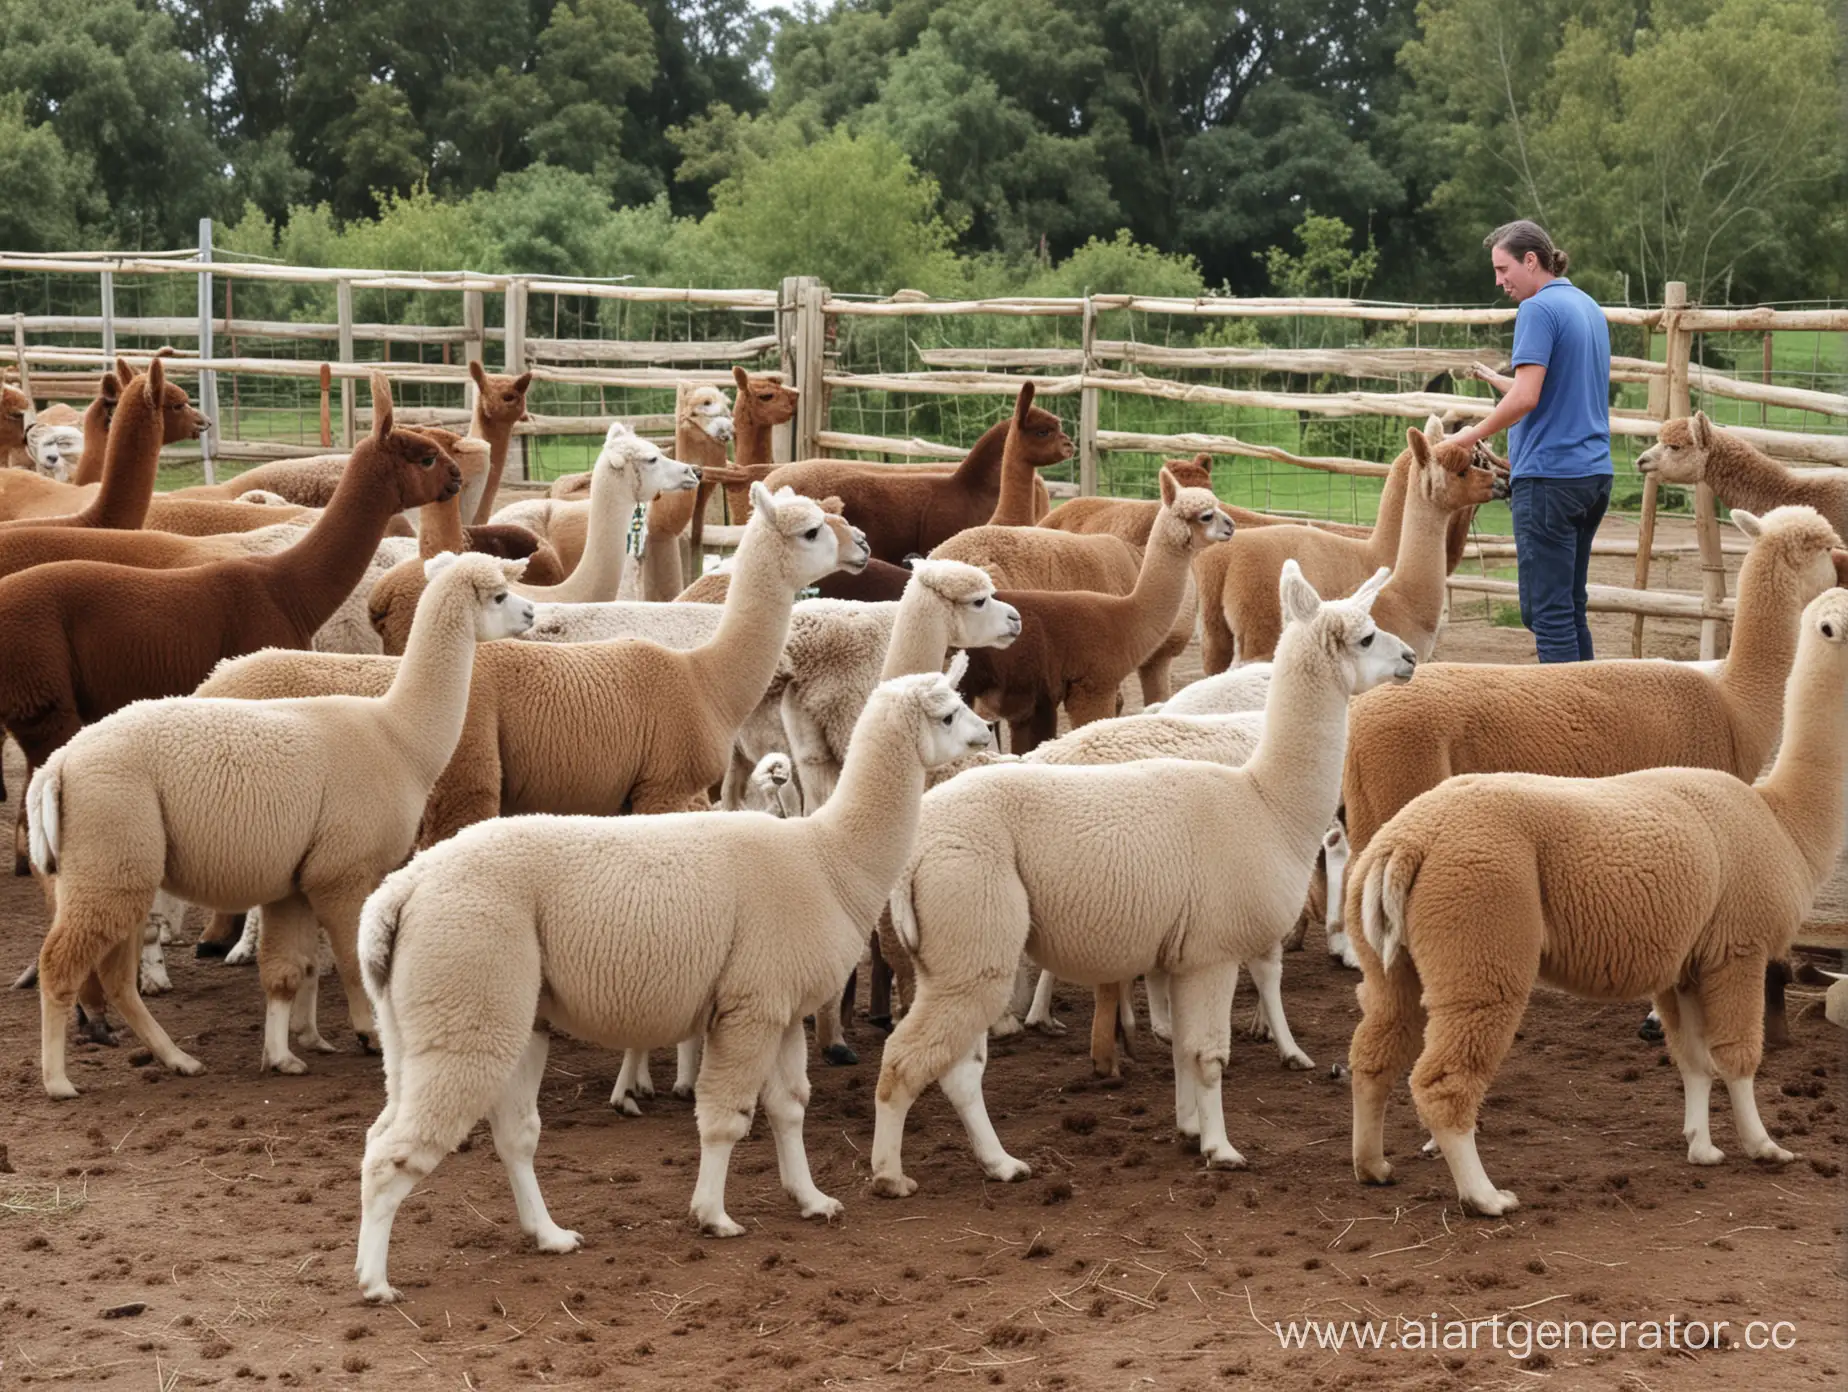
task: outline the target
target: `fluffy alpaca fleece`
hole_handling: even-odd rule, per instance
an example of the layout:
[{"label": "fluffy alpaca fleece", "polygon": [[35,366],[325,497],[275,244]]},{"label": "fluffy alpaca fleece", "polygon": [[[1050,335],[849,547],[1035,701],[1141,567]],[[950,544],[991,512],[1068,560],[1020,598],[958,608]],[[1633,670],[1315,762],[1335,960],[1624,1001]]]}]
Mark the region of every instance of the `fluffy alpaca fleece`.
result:
[{"label": "fluffy alpaca fleece", "polygon": [[169,498],[232,501],[245,498],[252,492],[268,493],[298,506],[321,508],[327,505],[339,483],[350,457],[348,452],[343,451],[292,459],[274,460],[259,464],[230,479],[214,484],[194,485],[169,491]]},{"label": "fluffy alpaca fleece", "polygon": [[834,1218],[842,1206],[813,1185],[800,1132],[808,1087],[802,1016],[839,989],[913,844],[925,769],[989,742],[986,728],[956,697],[951,680],[932,672],[887,682],[867,701],[836,798],[813,815],[788,821],[748,811],[640,819],[531,817],[495,821],[424,853],[387,879],[365,906],[361,951],[367,987],[376,1003],[385,1058],[387,1101],[365,1144],[357,1273],[366,1298],[395,1301],[386,1263],[392,1221],[401,1202],[485,1112],[510,1179],[521,1226],[544,1251],[571,1251],[582,1239],[551,1221],[533,1171],[548,1026],[613,1047],[645,1048],[708,1032],[696,1093],[702,1162],[690,1209],[701,1230],[718,1237],[746,1232],[725,1213],[724,1188],[731,1152],[745,1136],[760,1095],[771,1122],[782,1181],[805,1217]]},{"label": "fluffy alpaca fleece", "polygon": [[[1010,416],[985,432],[955,470],[884,465],[858,460],[808,460],[777,466],[766,477],[773,486],[789,485],[814,495],[833,494],[843,498],[849,514],[866,527],[877,559],[898,565],[911,554],[927,554],[961,531],[989,523],[1000,507],[1005,521],[1026,526],[1046,513],[1049,502],[1036,470],[1069,458],[1073,447],[1056,416],[1032,405],[1033,389],[1024,387]],[[1015,451],[1014,483],[1005,504],[1002,497],[1010,439]],[[749,477],[741,463],[727,478]]]},{"label": "fluffy alpaca fleece", "polygon": [[498,490],[509,453],[511,437],[517,424],[528,419],[527,394],[534,374],[527,372],[516,375],[487,373],[479,360],[471,360],[468,369],[477,389],[469,434],[487,440],[490,446],[490,464],[477,496],[465,493],[461,501],[462,516],[466,522],[477,525],[490,521],[495,508]]},{"label": "fluffy alpaca fleece", "polygon": [[1656,443],[1639,455],[1636,462],[1638,473],[1688,487],[1705,481],[1724,505],[1761,511],[1783,505],[1802,505],[1814,508],[1840,533],[1848,536],[1848,478],[1837,468],[1796,469],[1780,463],[1729,431],[1713,425],[1704,412],[1663,422]]},{"label": "fluffy alpaca fleece", "polygon": [[[1066,501],[1038,521],[1037,526],[1049,529],[1075,533],[1114,535],[1139,551],[1145,546],[1161,506],[1158,499],[1127,499],[1100,497],[1081,497]],[[1212,489],[1211,454],[1201,453],[1189,460],[1167,459],[1162,466],[1183,487]],[[1244,525],[1235,514],[1235,524]]]},{"label": "fluffy alpaca fleece", "polygon": [[[651,601],[670,601],[685,588],[686,565],[681,540],[698,511],[702,522],[706,498],[715,484],[703,483],[693,494],[664,494],[650,503],[646,515],[643,550],[639,562],[642,598]],[[689,387],[683,383],[677,390],[675,425],[675,455],[703,472],[708,469],[723,470],[726,464],[726,445],[733,437],[732,409],[722,390],[712,386]]]},{"label": "fluffy alpaca fleece", "polygon": [[[694,490],[699,477],[697,469],[666,456],[656,445],[635,435],[626,424],[612,424],[592,472],[593,481],[588,539],[583,557],[560,584],[547,586],[519,584],[517,591],[535,602],[576,604],[614,601],[625,570],[625,532],[635,507],[663,493]],[[407,563],[380,579],[368,600],[372,621],[389,653],[401,652],[425,581],[420,567]]]},{"label": "fluffy alpaca fleece", "polygon": [[76,420],[49,420],[50,410],[40,415],[28,432],[27,445],[36,469],[41,475],[62,482],[69,482],[82,455],[83,437],[81,426]]},{"label": "fluffy alpaca fleece", "polygon": [[1142,714],[1195,715],[1213,715],[1263,709],[1274,670],[1273,662],[1240,664],[1225,672],[1200,678],[1185,687],[1166,702],[1145,706]]},{"label": "fluffy alpaca fleece", "polygon": [[772,751],[761,758],[752,770],[742,810],[766,812],[773,816],[785,819],[802,815],[799,787],[795,784],[793,760],[784,751]]},{"label": "fluffy alpaca fleece", "polygon": [[[1164,655],[1184,605],[1190,559],[1203,549],[1232,535],[1233,525],[1209,490],[1179,488],[1166,470],[1159,479],[1163,508],[1139,563],[1137,577],[1127,593],[1003,591],[1023,611],[1023,641],[1004,653],[982,653],[972,660],[964,690],[984,716],[1010,722],[1012,752],[1024,752],[1054,735],[1058,706],[1062,704],[1074,727],[1116,714],[1121,684],[1132,672],[1141,672],[1145,697],[1151,694],[1151,666],[1162,665],[1158,695],[1167,696]],[[1028,528],[994,529],[1074,543],[1103,542],[1129,552],[1117,538],[1074,536]]]},{"label": "fluffy alpaca fleece", "polygon": [[[836,496],[817,500],[828,516],[828,524],[835,533],[841,548],[841,568],[818,584],[824,595],[829,582],[837,578],[849,579],[861,573],[871,561],[870,545],[864,532],[847,522],[843,514],[843,502]],[[729,589],[732,558],[728,558],[671,599],[684,603],[722,605]],[[576,606],[587,617],[594,612],[592,606]],[[902,579],[890,598],[896,600],[903,587]]]},{"label": "fluffy alpaca fleece", "polygon": [[1121,982],[1156,967],[1169,973],[1173,1010],[1177,1125],[1198,1142],[1210,1165],[1243,1165],[1226,1136],[1220,1082],[1229,1053],[1230,1011],[1239,962],[1260,974],[1298,916],[1321,839],[1336,808],[1350,696],[1386,680],[1408,680],[1415,664],[1409,648],[1373,624],[1368,611],[1384,573],[1349,600],[1322,603],[1292,562],[1280,580],[1289,628],[1280,644],[1262,739],[1241,769],[1173,759],[1079,768],[1017,763],[971,770],[932,790],[924,800],[916,849],[890,900],[894,925],[917,967],[917,1000],[886,1044],[878,1089],[872,1164],[875,1192],[900,1197],[916,1189],[902,1171],[900,1148],[905,1115],[922,1088],[939,1078],[990,1177],[1017,1180],[1029,1170],[1000,1147],[980,1096],[988,1025],[1004,1008],[1021,951],[1063,979],[1099,984]]},{"label": "fluffy alpaca fleece", "polygon": [[354,956],[359,907],[368,893],[411,849],[419,813],[460,732],[475,641],[515,632],[530,619],[530,605],[507,594],[508,563],[482,556],[430,562],[442,577],[391,691],[377,701],[345,697],[291,702],[228,702],[188,697],[142,702],[84,731],[39,769],[28,788],[34,865],[57,876],[57,915],[40,955],[43,1078],[51,1097],[76,1096],[65,1069],[63,1020],[80,984],[93,969],[130,1025],[166,1067],[191,1076],[203,1070],[152,1020],[135,989],[139,930],[159,889],[224,911],[266,906],[261,972],[269,1002],[262,1063],[291,1073],[304,1070],[287,1045],[289,1005],[313,959],[317,919],[327,925],[352,996],[355,1029],[371,1030]]},{"label": "fluffy alpaca fleece", "polygon": [[1770,774],[1755,787],[1717,770],[1666,768],[1595,779],[1496,774],[1458,776],[1413,801],[1382,827],[1353,864],[1346,913],[1361,922],[1362,1020],[1351,1042],[1354,1167],[1362,1182],[1387,1183],[1383,1104],[1393,1083],[1410,1065],[1413,1102],[1446,1159],[1464,1208],[1495,1217],[1519,1203],[1487,1177],[1474,1142],[1479,1106],[1514,1038],[1535,981],[1601,1001],[1653,998],[1683,1082],[1689,1162],[1713,1166],[1725,1158],[1711,1141],[1708,1101],[1715,1076],[1725,1082],[1739,1139],[1751,1158],[1785,1164],[1794,1157],[1771,1139],[1758,1115],[1752,1086],[1762,1049],[1763,980],[1768,960],[1784,955],[1844,843],[1844,780],[1848,778],[1848,591],[1832,588],[1806,606],[1785,701],[1785,738]]}]

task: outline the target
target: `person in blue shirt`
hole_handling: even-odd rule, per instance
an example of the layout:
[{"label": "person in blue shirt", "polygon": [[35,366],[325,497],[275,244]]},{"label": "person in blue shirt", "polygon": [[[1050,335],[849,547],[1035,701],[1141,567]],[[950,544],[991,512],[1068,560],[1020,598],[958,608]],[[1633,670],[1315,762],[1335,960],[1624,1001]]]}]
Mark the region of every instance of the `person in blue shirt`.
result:
[{"label": "person in blue shirt", "polygon": [[1590,660],[1595,656],[1586,617],[1586,587],[1593,540],[1608,505],[1613,479],[1609,417],[1609,330],[1601,307],[1567,278],[1568,257],[1535,222],[1520,220],[1500,226],[1487,239],[1497,285],[1517,303],[1510,379],[1479,366],[1471,374],[1503,395],[1489,416],[1451,438],[1468,447],[1507,428],[1511,466],[1510,504],[1516,545],[1521,618],[1534,635],[1539,662]]}]

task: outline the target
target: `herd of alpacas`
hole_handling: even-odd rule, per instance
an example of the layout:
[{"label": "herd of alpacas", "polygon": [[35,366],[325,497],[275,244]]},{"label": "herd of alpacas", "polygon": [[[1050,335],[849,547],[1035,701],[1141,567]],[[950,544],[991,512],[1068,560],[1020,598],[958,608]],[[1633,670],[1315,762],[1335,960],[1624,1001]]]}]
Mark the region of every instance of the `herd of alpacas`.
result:
[{"label": "herd of alpacas", "polygon": [[[1029,387],[953,470],[770,457],[797,394],[768,374],[679,390],[674,455],[615,424],[591,468],[539,498],[495,505],[530,380],[470,367],[478,392],[468,435],[397,424],[386,379],[374,376],[370,431],[350,453],[263,465],[224,485],[154,493],[160,450],[207,427],[158,354],[139,371],[119,360],[84,413],[1,403],[0,532],[0,721],[30,766],[16,851],[43,884],[52,921],[36,963],[44,1089],[69,1099],[68,1031],[109,1038],[111,1006],[168,1070],[201,1073],[143,1002],[168,987],[162,953],[189,902],[213,914],[200,950],[257,960],[264,1068],[297,1075],[329,1044],[317,1026],[317,980],[327,951],[362,1047],[382,1053],[386,1102],[364,1145],[357,1275],[367,1298],[395,1301],[386,1258],[398,1206],[485,1115],[525,1233],[552,1253],[581,1243],[549,1214],[535,1173],[540,1089],[552,1030],[624,1051],[611,1104],[632,1115],[653,1092],[648,1051],[677,1048],[676,1092],[695,1097],[701,1157],[690,1213],[708,1235],[741,1235],[724,1206],[729,1157],[763,1104],[784,1186],[805,1217],[837,1216],[804,1154],[809,1016],[829,1061],[854,1061],[841,1036],[842,994],[870,946],[883,1047],[870,1163],[875,1194],[911,1195],[901,1153],[907,1109],[938,1082],[990,1178],[1023,1178],[984,1108],[990,1034],[1048,1028],[1054,978],[1094,987],[1093,1065],[1114,1073],[1140,976],[1154,1033],[1172,1045],[1176,1125],[1211,1166],[1241,1167],[1221,1099],[1240,967],[1257,987],[1257,1029],[1291,1069],[1311,1068],[1284,1015],[1282,955],[1321,922],[1331,957],[1360,971],[1361,1019],[1349,1046],[1356,1178],[1388,1183],[1383,1103],[1401,1076],[1469,1211],[1500,1216],[1518,1204],[1483,1171],[1475,1123],[1537,981],[1599,1000],[1652,1000],[1683,1082],[1689,1162],[1716,1165],[1709,1095],[1720,1078],[1748,1156],[1786,1163],[1753,1102],[1772,976],[1843,844],[1848,750],[1848,493],[1772,461],[1700,416],[1667,423],[1639,467],[1679,483],[1710,482],[1747,538],[1731,652],[1723,662],[1611,661],[1544,667],[1431,663],[1447,586],[1477,506],[1507,494],[1506,462],[1410,428],[1371,528],[1288,522],[1219,504],[1206,455],[1162,468],[1157,499],[1049,502],[1038,470],[1070,459],[1073,444]],[[1176,694],[1170,665],[1198,632],[1209,675]],[[721,569],[698,575],[696,540],[736,543]],[[620,600],[634,529],[640,600]],[[1119,715],[1132,676],[1146,708]],[[1840,982],[1828,1018],[1848,1024]]]}]

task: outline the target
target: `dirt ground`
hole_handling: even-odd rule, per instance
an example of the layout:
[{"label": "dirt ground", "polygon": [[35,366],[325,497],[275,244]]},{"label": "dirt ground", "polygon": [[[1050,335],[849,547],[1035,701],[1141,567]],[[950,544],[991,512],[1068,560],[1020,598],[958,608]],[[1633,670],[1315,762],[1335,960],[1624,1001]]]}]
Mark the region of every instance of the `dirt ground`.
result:
[{"label": "dirt ground", "polygon": [[[1172,1142],[1171,1068],[1146,1032],[1120,1085],[1093,1082],[1084,1050],[1089,997],[1062,991],[1063,1037],[1032,1035],[994,1047],[986,1095],[1002,1140],[1035,1171],[1017,1186],[985,1182],[942,1095],[927,1093],[907,1130],[907,1168],[922,1187],[910,1201],[880,1201],[865,1187],[880,1036],[861,1021],[849,1027],[859,1066],[815,1069],[806,1136],[818,1183],[848,1206],[833,1227],[803,1222],[779,1188],[766,1126],[736,1151],[727,1207],[751,1231],[733,1242],[698,1238],[685,1221],[698,1153],[691,1104],[661,1095],[635,1120],[607,1107],[616,1058],[564,1039],[555,1043],[544,1089],[539,1174],[555,1217],[588,1238],[580,1254],[539,1255],[520,1236],[504,1175],[483,1129],[403,1206],[391,1266],[409,1301],[385,1310],[362,1304],[352,1275],[361,1141],[383,1100],[378,1061],[353,1051],[337,984],[323,991],[322,1018],[344,1052],[314,1059],[303,1079],[258,1075],[260,1000],[254,972],[169,949],[175,991],[152,1008],[209,1073],[177,1080],[134,1048],[74,1047],[75,1102],[50,1103],[38,1085],[36,994],[0,992],[0,1110],[9,1173],[0,1174],[0,1387],[720,1387],[894,1386],[1412,1388],[1841,1388],[1846,1367],[1844,1037],[1807,1009],[1818,993],[1792,989],[1793,1046],[1767,1056],[1756,1087],[1767,1124],[1801,1158],[1778,1171],[1732,1157],[1713,1170],[1686,1165],[1678,1081],[1664,1051],[1637,1038],[1641,1006],[1601,1006],[1542,990],[1485,1109],[1481,1145],[1489,1172],[1524,1201],[1505,1221],[1463,1217],[1441,1160],[1426,1159],[1403,1086],[1388,1122],[1397,1186],[1362,1188],[1348,1168],[1349,1088],[1331,1074],[1357,1018],[1353,975],[1328,960],[1312,931],[1308,952],[1287,959],[1285,1001],[1314,1073],[1284,1071],[1271,1046],[1236,1036],[1225,1090],[1230,1134],[1251,1168],[1210,1174]],[[37,950],[45,913],[30,881],[0,880],[0,967],[11,974]],[[1727,1323],[1716,1349],[1650,1348],[1638,1323],[1621,1351],[1583,1347],[1593,1321],[1669,1322]],[[1532,660],[1524,631],[1490,626],[1463,604],[1438,655],[1466,660]],[[1389,1322],[1379,1350],[1281,1347],[1276,1324],[1302,1320]],[[1570,1350],[1536,1348],[1523,1321],[1584,1321]],[[1651,655],[1691,656],[1695,626],[1651,622]],[[1596,620],[1600,651],[1628,653],[1629,619]],[[1715,1142],[1737,1150],[1724,1101],[1716,1102]],[[1628,561],[1600,564],[1595,578],[1627,584]],[[1481,1321],[1471,1350],[1454,1327],[1432,1321]],[[1732,1347],[1774,1335],[1784,1348]],[[1691,572],[1657,581],[1692,589]]]}]

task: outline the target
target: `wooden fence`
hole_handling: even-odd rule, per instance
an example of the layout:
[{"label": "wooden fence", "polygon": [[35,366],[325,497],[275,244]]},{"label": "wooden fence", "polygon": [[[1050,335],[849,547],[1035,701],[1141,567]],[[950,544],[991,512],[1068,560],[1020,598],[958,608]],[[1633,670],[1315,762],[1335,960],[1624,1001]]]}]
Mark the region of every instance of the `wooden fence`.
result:
[{"label": "wooden fence", "polygon": [[[833,429],[834,405],[851,393],[879,392],[911,397],[1007,397],[1031,380],[1047,398],[1077,397],[1077,492],[1098,492],[1101,459],[1113,452],[1242,457],[1337,475],[1379,477],[1387,471],[1381,460],[1299,452],[1221,432],[1153,433],[1102,429],[1100,403],[1108,397],[1275,410],[1306,419],[1485,417],[1493,398],[1450,390],[1273,390],[1217,385],[1160,374],[1192,370],[1354,380],[1431,379],[1496,362],[1497,352],[1480,347],[1309,347],[1170,345],[1098,336],[1098,316],[1122,311],[1176,322],[1271,318],[1349,320],[1404,326],[1502,326],[1513,320],[1513,308],[1429,307],[1314,298],[1170,298],[1121,295],[943,301],[904,291],[881,301],[834,295],[814,277],[788,277],[778,289],[673,289],[552,277],[313,268],[214,261],[206,224],[196,253],[154,256],[0,256],[0,272],[96,278],[98,314],[14,314],[12,369],[37,397],[85,395],[123,338],[185,344],[169,371],[197,375],[200,408],[219,424],[218,377],[314,379],[323,397],[324,437],[298,444],[208,436],[203,462],[210,479],[218,460],[254,461],[349,445],[364,419],[351,383],[374,370],[401,382],[463,387],[462,405],[409,411],[406,418],[433,423],[465,422],[474,391],[465,364],[493,354],[503,371],[531,371],[536,381],[600,389],[660,390],[681,382],[729,383],[732,363],[776,374],[801,390],[797,419],[779,433],[778,458],[842,453],[930,461],[958,459],[970,443]],[[1608,321],[1643,333],[1643,353],[1612,358],[1612,381],[1647,384],[1647,407],[1613,411],[1613,435],[1647,441],[1666,418],[1688,414],[1697,395],[1848,420],[1848,394],[1770,383],[1770,334],[1790,330],[1848,333],[1848,310],[1718,309],[1688,305],[1683,285],[1670,284],[1661,307],[1607,307]],[[837,346],[844,325],[925,317],[1076,320],[1076,347],[935,347],[916,351],[923,370],[857,372],[844,369]],[[1703,657],[1721,652],[1728,615],[1722,542],[1713,501],[1704,484],[1693,500],[1703,584],[1697,597],[1646,592],[1657,514],[1657,481],[1644,482],[1637,543],[1634,589],[1601,589],[1596,607],[1634,614],[1637,653],[1645,615],[1699,618]],[[721,315],[771,317],[775,331],[648,341],[529,334],[533,305],[577,301],[684,306]],[[232,285],[333,286],[336,317],[321,322],[233,317]],[[117,276],[197,278],[198,316],[115,316]],[[1735,426],[1736,432],[1775,457],[1804,466],[1848,466],[1848,435]],[[360,322],[353,317],[354,294],[378,289],[454,298],[447,323]],[[1702,367],[1690,359],[1696,333],[1764,335],[1764,381]],[[601,434],[616,414],[537,414],[518,428],[520,437]],[[236,350],[238,339],[335,344],[333,358],[248,355]],[[658,412],[622,416],[647,433],[671,432],[671,416]],[[1501,594],[1507,582],[1457,576],[1458,591]],[[487,321],[489,296],[500,299],[501,326]],[[417,361],[391,361],[394,344],[414,351]],[[361,360],[360,344],[376,345],[379,360]],[[421,361],[425,349],[440,350],[441,362]]]}]

